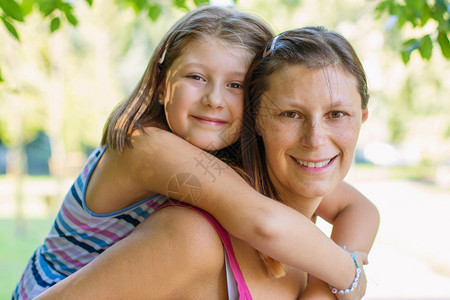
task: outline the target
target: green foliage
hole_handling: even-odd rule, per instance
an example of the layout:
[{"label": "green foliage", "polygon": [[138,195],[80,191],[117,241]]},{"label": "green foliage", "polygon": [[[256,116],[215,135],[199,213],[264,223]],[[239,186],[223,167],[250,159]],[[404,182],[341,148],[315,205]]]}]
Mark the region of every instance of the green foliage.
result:
[{"label": "green foliage", "polygon": [[[75,27],[78,23],[78,19],[73,13],[73,1],[67,0],[23,0],[20,4],[15,0],[0,0],[0,10],[3,23],[7,30],[19,41],[19,35],[15,27],[14,22],[23,22],[26,16],[30,14],[33,10],[37,10],[45,17],[51,19],[49,28],[51,33],[61,27],[62,16],[64,16],[67,22]],[[146,12],[150,20],[156,21],[160,15],[162,11],[164,0],[157,1],[141,0],[116,0],[117,3],[133,7],[136,13]],[[176,7],[183,10],[188,11],[194,7],[188,5],[187,0],[172,0],[172,4]],[[191,0],[195,8],[209,3],[209,0]],[[93,0],[85,0],[89,6],[93,6]]]},{"label": "green foliage", "polygon": [[161,7],[158,5],[153,4],[149,6],[148,10],[148,17],[154,22],[158,19],[162,11]]},{"label": "green foliage", "polygon": [[19,4],[14,0],[0,0],[0,7],[3,11],[6,16],[11,18],[17,21],[23,22],[24,21],[24,17],[23,12]]},{"label": "green foliage", "polygon": [[[194,0],[194,4],[198,7],[206,4],[210,2],[207,0]],[[235,1],[236,3],[236,0]]]},{"label": "green foliage", "polygon": [[[49,19],[49,31],[52,33],[56,31],[66,22],[73,26],[77,26],[79,20],[74,13],[73,1],[69,0],[22,0],[20,3],[16,0],[0,0],[0,17],[3,24],[6,29],[16,40],[20,41],[20,35],[16,27],[16,22],[22,22],[26,21],[26,17],[34,11],[38,11],[45,19]],[[149,19],[155,23],[161,14],[166,3],[164,0],[116,0],[117,4],[121,4],[127,7],[131,7],[135,10],[136,14],[146,13]],[[188,11],[193,8],[207,4],[210,0],[172,0],[172,5],[181,10]],[[84,0],[89,6],[93,6],[93,0]],[[0,71],[0,82],[4,81]]]},{"label": "green foliage", "polygon": [[[16,28],[15,22],[24,22],[26,16],[30,14],[33,10],[37,10],[45,17],[51,19],[49,27],[51,33],[60,28],[62,19],[61,18],[63,15],[68,23],[74,26],[78,25],[78,20],[73,11],[72,1],[68,0],[23,0],[21,4],[14,0],[0,0],[0,16],[5,27],[17,40],[20,40],[19,34]],[[146,12],[151,21],[156,21],[162,12],[163,4],[162,0],[158,2],[145,0],[116,0],[117,3],[133,7],[136,13]],[[191,9],[186,0],[172,0],[172,4],[178,8],[187,11]],[[191,0],[196,8],[209,2],[209,0]],[[93,0],[85,0],[89,6],[93,6]]]},{"label": "green foliage", "polygon": [[18,40],[20,40],[19,35],[13,24],[9,21],[7,17],[5,17],[1,16],[2,21],[7,30]]},{"label": "green foliage", "polygon": [[450,11],[450,6],[447,0],[437,0],[433,1],[419,0],[406,0],[402,1],[394,0],[381,0],[375,10],[376,15],[378,18],[386,14],[390,16],[388,20],[387,31],[394,26],[400,30],[406,27],[412,27],[417,36],[411,38],[404,42],[400,51],[402,59],[405,64],[409,62],[412,52],[417,50],[423,59],[427,60],[431,59],[433,46],[436,45],[441,49],[442,54],[446,59],[450,58],[450,45],[448,37],[450,29],[450,21],[449,17]]},{"label": "green foliage", "polygon": [[61,22],[59,17],[54,17],[56,18],[53,18],[50,24],[51,33],[52,32],[53,32],[57,30],[60,26]]},{"label": "green foliage", "polygon": [[[55,31],[61,26],[61,17],[64,16],[68,23],[75,26],[79,23],[73,12],[73,7],[71,3],[73,1],[65,0],[24,0],[20,4],[15,0],[0,0],[0,12],[3,12],[1,17],[4,25],[9,32],[18,40],[20,40],[19,35],[17,31],[15,22],[25,22],[26,16],[33,12],[33,10],[37,10],[45,17],[51,19],[49,27],[51,33]],[[90,5],[92,5],[92,0],[85,0]]]},{"label": "green foliage", "polygon": [[440,31],[437,38],[439,45],[440,45],[443,56],[447,58],[448,60],[450,57],[450,43],[448,38],[448,34],[446,32]]}]

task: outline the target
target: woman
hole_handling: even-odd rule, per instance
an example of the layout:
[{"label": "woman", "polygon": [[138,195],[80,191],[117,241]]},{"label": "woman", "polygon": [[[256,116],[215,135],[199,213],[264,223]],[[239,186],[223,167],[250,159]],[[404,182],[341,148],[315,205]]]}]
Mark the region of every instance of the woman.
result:
[{"label": "woman", "polygon": [[294,208],[309,218],[313,218],[324,196],[329,194],[343,180],[351,165],[361,125],[368,117],[367,107],[369,96],[364,70],[356,54],[350,44],[340,35],[320,27],[312,27],[284,32],[276,37],[260,57],[254,60],[249,71],[249,85],[246,105],[249,109],[245,115],[242,142],[244,169],[259,191]]}]

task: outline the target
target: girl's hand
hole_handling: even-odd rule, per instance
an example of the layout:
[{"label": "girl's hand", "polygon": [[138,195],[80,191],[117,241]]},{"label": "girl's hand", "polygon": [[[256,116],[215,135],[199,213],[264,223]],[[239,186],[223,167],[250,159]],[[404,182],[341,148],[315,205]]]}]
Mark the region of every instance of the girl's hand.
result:
[{"label": "girl's hand", "polygon": [[360,299],[364,296],[366,287],[366,280],[362,266],[368,264],[367,258],[367,254],[364,252],[357,252],[356,259],[360,267],[362,272],[358,283],[358,287],[351,293],[346,295],[337,295],[332,293],[330,288],[328,284],[312,276],[311,275],[307,286],[298,300],[337,300],[335,299],[343,300],[352,299],[350,300]]},{"label": "girl's hand", "polygon": [[355,257],[361,271],[359,278],[358,284],[355,289],[351,292],[347,294],[339,295],[340,294],[335,294],[338,300],[357,300],[362,299],[365,294],[366,289],[367,285],[367,278],[366,278],[363,266],[368,264],[368,258],[367,253],[363,252],[355,251]]}]

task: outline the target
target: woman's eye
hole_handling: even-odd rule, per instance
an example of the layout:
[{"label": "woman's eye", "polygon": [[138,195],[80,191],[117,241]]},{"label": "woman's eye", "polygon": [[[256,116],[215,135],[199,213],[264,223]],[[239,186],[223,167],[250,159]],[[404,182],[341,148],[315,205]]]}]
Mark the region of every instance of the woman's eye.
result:
[{"label": "woman's eye", "polygon": [[294,111],[286,111],[288,112],[283,112],[282,115],[288,118],[295,119],[299,119],[301,117],[300,114]]},{"label": "woman's eye", "polygon": [[330,117],[334,119],[338,119],[343,117],[344,115],[344,113],[339,111],[333,111],[331,112],[330,113]]},{"label": "woman's eye", "polygon": [[228,86],[232,88],[239,89],[243,87],[244,86],[240,83],[234,82],[235,83],[230,83]]}]

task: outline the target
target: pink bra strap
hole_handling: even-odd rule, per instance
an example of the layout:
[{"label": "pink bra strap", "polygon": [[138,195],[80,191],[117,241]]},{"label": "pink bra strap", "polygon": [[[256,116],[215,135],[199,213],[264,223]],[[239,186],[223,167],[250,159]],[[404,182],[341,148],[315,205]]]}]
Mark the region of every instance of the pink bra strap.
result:
[{"label": "pink bra strap", "polygon": [[239,295],[239,300],[252,300],[252,297],[248,288],[246,284],[242,273],[236,258],[228,232],[226,231],[214,217],[205,211],[199,208],[182,203],[169,203],[160,207],[158,210],[168,206],[179,206],[189,208],[197,212],[207,219],[216,231],[222,241],[229,260],[230,265],[237,284]]}]

